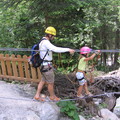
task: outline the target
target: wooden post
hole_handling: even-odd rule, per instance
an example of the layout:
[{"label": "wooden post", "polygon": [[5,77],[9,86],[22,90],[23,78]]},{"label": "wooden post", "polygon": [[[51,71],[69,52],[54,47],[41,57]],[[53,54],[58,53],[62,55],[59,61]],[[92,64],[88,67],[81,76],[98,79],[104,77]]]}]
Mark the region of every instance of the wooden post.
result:
[{"label": "wooden post", "polygon": [[6,63],[7,75],[12,76],[12,72],[11,63],[10,64],[11,60],[10,62],[10,56],[7,54],[5,55],[6,59]]},{"label": "wooden post", "polygon": [[13,74],[15,77],[19,77],[18,76],[17,64],[15,60],[15,55],[12,54],[11,57],[12,66],[13,70]]},{"label": "wooden post", "polygon": [[5,63],[4,59],[5,59],[3,54],[0,54],[1,65],[2,69],[2,73],[5,77],[6,75],[6,70]]},{"label": "wooden post", "polygon": [[24,76],[23,68],[23,64],[21,60],[20,62],[21,58],[21,55],[17,55],[18,61],[18,70],[19,76],[23,78]]}]

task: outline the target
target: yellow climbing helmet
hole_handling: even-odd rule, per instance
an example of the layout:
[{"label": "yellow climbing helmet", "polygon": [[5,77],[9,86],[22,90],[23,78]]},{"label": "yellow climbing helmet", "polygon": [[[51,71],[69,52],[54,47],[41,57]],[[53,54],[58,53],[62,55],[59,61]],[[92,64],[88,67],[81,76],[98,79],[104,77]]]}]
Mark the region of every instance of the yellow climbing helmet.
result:
[{"label": "yellow climbing helmet", "polygon": [[45,33],[50,34],[56,36],[56,29],[55,28],[50,26],[51,27],[47,27],[45,31]]}]

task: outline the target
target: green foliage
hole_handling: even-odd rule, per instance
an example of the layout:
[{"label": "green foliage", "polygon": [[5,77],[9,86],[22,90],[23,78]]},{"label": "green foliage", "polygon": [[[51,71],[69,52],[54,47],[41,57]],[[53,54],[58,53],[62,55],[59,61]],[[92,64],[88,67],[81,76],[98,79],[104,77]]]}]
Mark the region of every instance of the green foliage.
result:
[{"label": "green foliage", "polygon": [[107,108],[107,104],[106,103],[102,103],[100,104],[99,104],[98,108],[99,106],[99,109]]},{"label": "green foliage", "polygon": [[[119,28],[120,20],[120,8],[118,5],[120,4],[120,0],[64,0],[34,0],[36,1],[30,0],[1,0],[0,5],[0,25],[1,23],[0,32],[0,47],[8,47],[23,48],[21,47],[30,48],[34,43],[38,42],[41,37],[44,36],[44,31],[47,26],[54,26],[57,30],[57,39],[54,40],[53,43],[58,46],[68,47],[78,49],[85,45],[87,45],[92,48],[95,49],[119,49],[119,36],[120,32]],[[102,61],[105,62],[107,58],[107,56],[105,53],[102,57]],[[62,61],[65,65],[65,67],[68,60],[68,59]],[[75,64],[74,63],[75,59],[74,58],[71,65]]]},{"label": "green foliage", "polygon": [[61,73],[65,74],[75,71],[76,67],[77,69],[78,59],[78,54],[73,55],[73,56],[68,53],[61,54],[61,57],[60,55],[58,59],[58,54],[55,54],[54,52],[54,56],[53,54],[54,58],[55,62],[54,60],[55,63],[54,63],[57,67],[57,72],[61,72]]},{"label": "green foliage", "polygon": [[98,71],[103,71],[107,73],[108,71],[109,73],[109,67],[102,64],[98,66],[96,66],[96,67]]},{"label": "green foliage", "polygon": [[70,101],[61,101],[63,102],[59,102],[56,104],[60,107],[60,111],[63,113],[64,113],[74,120],[79,120],[79,117],[77,111],[77,107],[76,107],[74,102]]},{"label": "green foliage", "polygon": [[120,58],[118,58],[118,62],[120,65]]}]

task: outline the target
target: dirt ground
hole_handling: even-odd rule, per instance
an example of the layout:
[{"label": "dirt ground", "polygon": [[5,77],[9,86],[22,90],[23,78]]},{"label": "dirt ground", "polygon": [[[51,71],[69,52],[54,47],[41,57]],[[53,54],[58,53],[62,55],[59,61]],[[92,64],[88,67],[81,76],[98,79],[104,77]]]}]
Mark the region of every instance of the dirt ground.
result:
[{"label": "dirt ground", "polygon": [[[102,72],[98,71],[96,71],[93,73],[94,79],[94,83],[90,83],[90,74],[88,74],[87,78],[88,88],[90,92],[94,95],[105,94],[103,93],[112,92],[116,92],[120,91],[120,78],[115,76],[115,74],[119,71],[114,71],[110,73],[106,74]],[[55,90],[55,94],[59,97],[64,100],[65,99],[72,99],[76,98],[77,90],[79,86],[78,82],[76,78],[75,73],[63,74],[59,73],[55,73],[55,87],[54,85]],[[74,101],[78,104],[78,107],[83,106],[81,107],[85,109],[82,111],[86,111],[84,113],[88,114],[97,115],[98,106],[97,108],[93,101],[93,98],[88,98],[86,99]],[[116,103],[116,98],[120,96],[120,95],[112,95],[110,96],[103,96],[97,97],[97,99],[101,99],[103,104],[104,103],[107,104],[107,108],[112,111]],[[43,91],[44,94],[49,95],[48,91],[46,86]],[[83,95],[85,95],[84,91],[83,90]]]},{"label": "dirt ground", "polygon": [[[94,71],[96,72],[92,73],[94,81],[94,83],[90,83],[90,73],[87,74],[87,78],[88,88],[90,92],[94,95],[101,94],[105,92],[116,92],[120,90],[120,78],[115,77],[113,73],[116,73],[116,71],[114,71],[110,73],[106,74],[100,71]],[[78,82],[76,78],[75,73],[63,74],[59,73],[55,73],[55,87],[54,85],[56,95],[61,98],[63,99],[68,98],[75,98],[77,93],[77,90],[79,86]],[[47,87],[45,87],[43,91],[46,95],[49,95],[47,89]],[[84,90],[83,93],[84,95]],[[106,76],[107,74],[107,78]]]}]

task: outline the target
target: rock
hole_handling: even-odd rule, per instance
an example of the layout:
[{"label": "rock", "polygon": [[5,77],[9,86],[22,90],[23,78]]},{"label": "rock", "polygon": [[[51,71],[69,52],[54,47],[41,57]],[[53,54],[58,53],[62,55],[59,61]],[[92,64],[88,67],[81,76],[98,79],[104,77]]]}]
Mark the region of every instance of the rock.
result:
[{"label": "rock", "polygon": [[114,113],[120,118],[120,96],[116,101],[116,106],[114,107],[113,112]]},{"label": "rock", "polygon": [[0,120],[58,120],[58,119],[60,112],[60,111],[56,104],[51,102],[38,102],[33,100],[34,93],[29,91],[31,91],[31,90],[35,91],[35,89],[34,88],[30,88],[30,85],[23,85],[13,84],[7,83],[0,81]]},{"label": "rock", "polygon": [[106,120],[98,116],[94,116],[96,117],[93,117],[87,120]]},{"label": "rock", "polygon": [[101,109],[100,112],[100,116],[105,120],[120,120],[116,115],[107,109]]},{"label": "rock", "polygon": [[100,98],[93,98],[94,103],[97,105],[100,105],[98,104],[102,103],[102,99]]},{"label": "rock", "polygon": [[79,119],[82,120],[86,120],[83,116],[79,115]]},{"label": "rock", "polygon": [[54,103],[47,103],[47,102],[44,104],[42,104],[41,109],[41,115],[40,115],[42,119],[40,120],[58,120],[59,113],[59,109],[57,107]]},{"label": "rock", "polygon": [[108,73],[108,75],[110,75],[120,78],[120,67],[119,69]]},{"label": "rock", "polygon": [[73,120],[67,117],[61,117],[57,120]]},{"label": "rock", "polygon": [[112,110],[113,110],[114,106],[115,108],[116,102],[116,97],[113,95],[112,94],[108,94],[108,96],[104,97],[104,103],[107,104],[107,109]]},{"label": "rock", "polygon": [[120,67],[117,72],[117,75],[120,79]]}]

